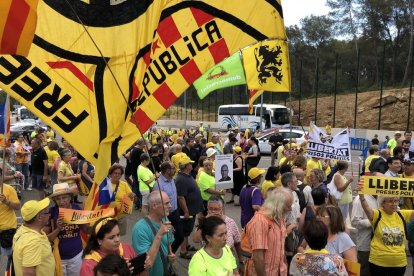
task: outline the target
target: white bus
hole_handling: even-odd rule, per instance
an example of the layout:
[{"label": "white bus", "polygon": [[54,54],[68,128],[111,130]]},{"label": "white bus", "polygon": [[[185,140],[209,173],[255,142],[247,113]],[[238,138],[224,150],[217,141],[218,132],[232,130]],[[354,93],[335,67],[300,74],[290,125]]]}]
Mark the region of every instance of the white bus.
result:
[{"label": "white bus", "polygon": [[[218,121],[220,129],[227,129],[236,127],[236,126],[242,129],[250,128],[254,130],[260,126],[260,119],[261,109],[259,104],[253,106],[254,109],[252,114],[249,114],[248,109],[248,104],[234,104],[232,105],[220,105],[218,111]],[[262,113],[263,119],[262,129],[266,129],[274,127],[289,127],[289,116],[293,115],[291,110],[285,106],[273,104],[263,104],[263,109]]]}]

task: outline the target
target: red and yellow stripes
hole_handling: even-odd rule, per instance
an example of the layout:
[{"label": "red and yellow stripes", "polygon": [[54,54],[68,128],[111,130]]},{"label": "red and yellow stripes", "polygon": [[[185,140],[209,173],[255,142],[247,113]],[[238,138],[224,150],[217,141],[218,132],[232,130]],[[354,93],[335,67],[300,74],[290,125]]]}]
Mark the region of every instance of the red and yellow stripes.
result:
[{"label": "red and yellow stripes", "polygon": [[37,18],[36,11],[38,0],[0,0],[0,54],[15,54],[27,56],[35,33]]}]

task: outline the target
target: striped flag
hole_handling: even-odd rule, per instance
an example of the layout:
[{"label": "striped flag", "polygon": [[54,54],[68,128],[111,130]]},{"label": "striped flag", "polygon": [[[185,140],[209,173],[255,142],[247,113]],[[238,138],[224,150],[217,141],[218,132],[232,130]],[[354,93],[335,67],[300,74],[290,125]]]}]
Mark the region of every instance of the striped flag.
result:
[{"label": "striped flag", "polygon": [[112,189],[112,184],[109,177],[107,177],[98,185],[95,183],[92,185],[91,190],[84,204],[84,209],[86,210],[90,210],[103,209],[108,207],[113,200],[114,202],[114,192]]},{"label": "striped flag", "polygon": [[[4,16],[0,18],[1,40],[3,44],[0,57],[0,87],[19,101],[43,121],[52,127],[87,159],[96,166],[95,182],[100,183],[106,178],[109,167],[149,129],[195,80],[214,66],[246,46],[274,37],[286,38],[281,0],[231,0],[221,1],[213,0],[193,1],[171,0],[143,1],[76,1],[0,0],[0,10]],[[34,29],[34,38],[25,34]],[[33,41],[29,49],[23,41]],[[18,10],[18,16],[11,16]]]},{"label": "striped flag", "polygon": [[0,0],[0,54],[8,53],[9,54],[15,54],[27,56],[32,43],[36,27],[37,18],[36,11],[38,0]]},{"label": "striped flag", "polygon": [[10,146],[10,110],[9,95],[6,95],[6,97],[4,101],[0,104],[0,146],[4,147],[5,146]]},{"label": "striped flag", "polygon": [[253,106],[253,105],[256,100],[264,91],[262,90],[249,90],[248,95],[248,110],[249,114],[253,114],[254,109]]}]

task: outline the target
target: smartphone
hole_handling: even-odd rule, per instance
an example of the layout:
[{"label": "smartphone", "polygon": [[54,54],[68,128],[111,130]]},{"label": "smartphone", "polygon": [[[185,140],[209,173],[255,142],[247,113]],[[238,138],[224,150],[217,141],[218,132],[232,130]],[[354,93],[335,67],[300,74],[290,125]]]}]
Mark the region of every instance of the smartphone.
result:
[{"label": "smartphone", "polygon": [[148,253],[144,253],[130,260],[129,261],[133,267],[133,274],[131,275],[136,275],[144,271],[145,270],[144,266],[147,254]]}]

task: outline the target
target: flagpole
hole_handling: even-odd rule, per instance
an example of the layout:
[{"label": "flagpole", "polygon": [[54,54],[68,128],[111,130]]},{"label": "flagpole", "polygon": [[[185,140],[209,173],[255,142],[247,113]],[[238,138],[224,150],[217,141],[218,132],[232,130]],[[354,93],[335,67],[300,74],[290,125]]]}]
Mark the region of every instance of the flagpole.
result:
[{"label": "flagpole", "polygon": [[261,102],[260,117],[260,130],[263,131],[262,127],[263,123],[263,92],[261,95]]},{"label": "flagpole", "polygon": [[[3,127],[5,127],[3,135],[4,135],[3,143],[4,143],[2,158],[2,170],[1,181],[0,194],[3,194],[3,192],[4,184],[3,186],[4,181],[6,165],[5,157],[6,155],[6,148],[8,141],[8,136],[7,138],[8,130],[8,123]],[[9,104],[9,94],[6,94],[4,113],[3,115],[9,116],[9,111],[10,106],[8,106]],[[11,118],[7,118],[7,123],[10,119]],[[3,119],[4,122],[5,120],[5,118],[1,118]]]}]

